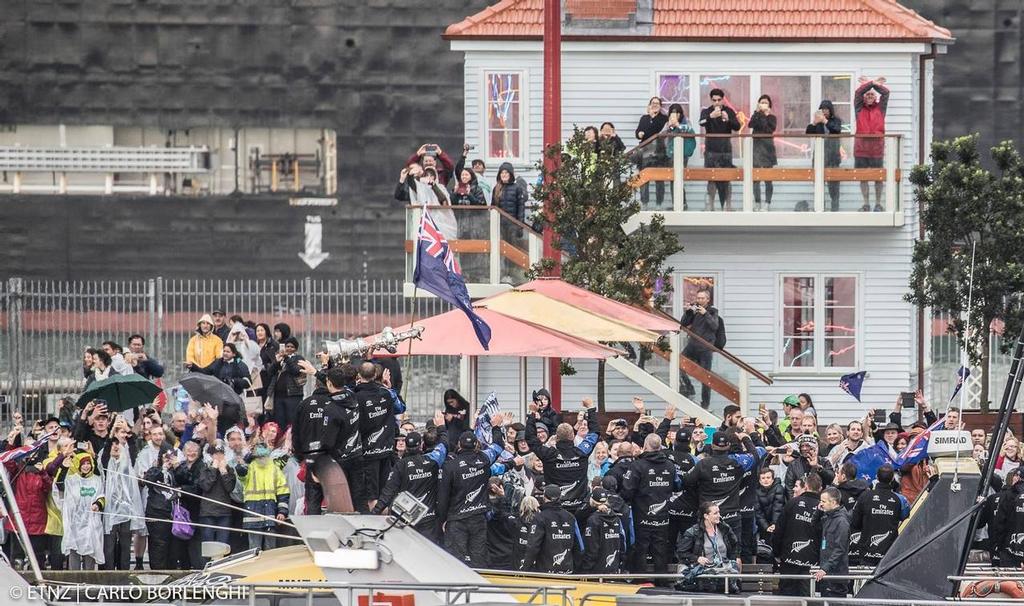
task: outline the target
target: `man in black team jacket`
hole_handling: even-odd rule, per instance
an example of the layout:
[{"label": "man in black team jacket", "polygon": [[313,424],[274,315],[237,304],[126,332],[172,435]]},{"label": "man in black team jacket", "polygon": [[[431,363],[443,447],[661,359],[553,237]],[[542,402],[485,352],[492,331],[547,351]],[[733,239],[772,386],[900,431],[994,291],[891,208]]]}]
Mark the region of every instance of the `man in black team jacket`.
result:
[{"label": "man in black team jacket", "polygon": [[[802,494],[788,501],[773,533],[773,551],[779,564],[778,573],[783,574],[810,574],[811,568],[818,566],[822,534],[822,526],[819,507],[822,484],[820,476],[812,472],[804,478],[803,483],[806,489]],[[810,580],[790,579],[779,579],[779,594],[791,596],[810,596]]]},{"label": "man in black team jacket", "polygon": [[745,472],[754,467],[756,454],[738,453],[729,454],[735,440],[739,440],[748,451],[755,449],[749,438],[742,434],[725,431],[719,431],[714,434],[711,454],[703,458],[683,478],[686,490],[695,490],[700,503],[711,502],[719,506],[722,522],[730,526],[737,538],[741,537],[740,498],[740,491],[743,485]]},{"label": "man in black team jacket", "polygon": [[573,443],[576,432],[572,426],[563,422],[555,429],[556,443],[552,448],[541,443],[537,436],[537,423],[541,421],[541,414],[536,404],[530,403],[531,413],[527,419],[525,434],[527,443],[531,450],[542,461],[545,481],[550,485],[558,486],[561,490],[561,506],[571,512],[575,512],[588,501],[589,487],[587,479],[587,471],[590,455],[599,438],[599,429],[596,418],[596,411],[592,401],[588,398],[583,401],[588,432],[578,446]]},{"label": "man in black team jacket", "polygon": [[[697,512],[699,505],[695,491],[681,489],[673,494],[668,506],[669,521],[668,530],[668,543],[673,554],[682,533],[697,522]],[[685,476],[697,463],[696,459],[690,452],[691,429],[687,428],[680,428],[676,433],[674,442],[671,450],[666,451],[666,455],[676,466],[681,476]]]},{"label": "man in black team jacket", "polygon": [[377,381],[377,370],[373,363],[364,362],[359,366],[354,393],[359,406],[361,418],[360,432],[363,444],[362,469],[364,501],[356,505],[358,511],[364,513],[374,506],[387,479],[394,456],[394,444],[398,429],[395,415],[404,412],[404,406],[393,391]]},{"label": "man in black team jacket", "polygon": [[333,462],[339,464],[345,472],[353,503],[359,502],[358,488],[361,484],[357,463],[362,452],[362,446],[359,434],[359,409],[352,392],[347,386],[355,377],[355,369],[349,365],[332,368],[320,375],[321,379],[312,395],[299,404],[293,429],[293,446],[296,456],[303,460],[307,468],[305,484],[305,510],[308,515],[320,515],[324,492],[313,471]]},{"label": "man in black team jacket", "polygon": [[524,570],[553,574],[573,574],[576,569],[575,562],[584,547],[575,516],[562,508],[560,502],[561,492],[558,486],[548,484],[544,490],[544,501],[534,519],[536,531],[529,536],[524,557]]},{"label": "man in black team jacket", "polygon": [[856,550],[865,565],[876,566],[897,538],[900,521],[902,521],[905,499],[891,489],[894,476],[894,471],[891,465],[884,465],[878,469],[876,487],[861,493],[852,511],[850,527],[851,534],[858,535],[858,544]]},{"label": "man in black team jacket", "polygon": [[[439,523],[443,531],[446,547],[450,553],[472,567],[480,568],[487,566],[487,526],[486,515],[490,508],[488,489],[489,478],[493,475],[501,475],[507,470],[505,465],[495,462],[503,450],[502,445],[494,444],[482,451],[475,435],[470,430],[461,434],[458,443],[458,453],[443,464],[438,491],[437,514]],[[522,465],[522,459],[516,457],[516,465]]]},{"label": "man in black team jacket", "polygon": [[993,540],[999,547],[998,551],[1001,566],[1019,568],[1024,561],[1024,481],[1019,480],[1019,469],[1017,474],[1012,477],[1008,474],[1008,480],[1013,482],[1009,489],[1004,491],[999,501],[991,526],[990,534],[994,533]]},{"label": "man in black team jacket", "polygon": [[[428,507],[428,511],[415,527],[419,532],[437,543],[440,539],[438,532],[436,511],[439,474],[447,456],[447,436],[445,429],[443,412],[436,411],[433,420],[438,432],[428,437],[414,431],[406,435],[406,455],[392,466],[389,477],[377,502],[371,510],[371,514],[379,514],[392,503],[395,497],[402,492],[409,492]],[[429,452],[423,453],[425,448],[432,448]]]},{"label": "man in black team jacket", "polygon": [[622,571],[628,547],[626,533],[621,516],[609,506],[610,493],[599,486],[591,492],[589,513],[583,532],[584,548],[578,568],[581,573],[615,574]]},{"label": "man in black team jacket", "polygon": [[642,575],[647,572],[646,562],[648,554],[652,556],[655,574],[667,574],[670,554],[674,546],[669,543],[667,530],[669,524],[668,505],[673,493],[682,489],[682,481],[676,466],[663,452],[660,436],[652,434],[645,437],[644,450],[632,464],[623,478],[624,482],[619,494],[632,505],[636,524],[636,541],[629,570]]}]

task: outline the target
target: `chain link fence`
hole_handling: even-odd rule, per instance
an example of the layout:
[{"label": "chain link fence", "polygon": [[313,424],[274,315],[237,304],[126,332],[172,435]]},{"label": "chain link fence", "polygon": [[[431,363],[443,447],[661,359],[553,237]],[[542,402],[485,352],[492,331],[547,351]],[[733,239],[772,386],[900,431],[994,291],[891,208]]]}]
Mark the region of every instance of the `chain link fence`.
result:
[{"label": "chain link fence", "polygon": [[[60,397],[78,394],[84,387],[82,360],[84,350],[111,339],[127,348],[128,337],[135,333],[145,336],[147,353],[165,366],[164,388],[171,391],[182,374],[186,346],[200,316],[218,309],[254,322],[287,323],[300,341],[300,352],[310,358],[324,340],[373,334],[388,326],[396,326],[447,311],[447,304],[435,298],[405,298],[401,281],[363,280],[167,280],[160,278],[137,281],[47,281],[12,278],[0,282],[0,413],[6,422],[14,410],[24,411],[27,421],[55,411]],[[458,384],[458,358],[451,356],[415,356],[402,359],[405,397],[411,415],[420,421],[440,405],[443,390]]]}]

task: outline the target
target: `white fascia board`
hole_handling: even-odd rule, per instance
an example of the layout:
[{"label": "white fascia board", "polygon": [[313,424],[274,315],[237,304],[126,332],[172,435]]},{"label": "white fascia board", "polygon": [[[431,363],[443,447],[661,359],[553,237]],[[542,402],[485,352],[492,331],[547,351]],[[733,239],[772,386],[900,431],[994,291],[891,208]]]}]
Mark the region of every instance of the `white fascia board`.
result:
[{"label": "white fascia board", "polygon": [[[562,52],[642,52],[687,53],[736,53],[740,52],[817,54],[828,53],[842,54],[861,53],[896,53],[923,54],[931,51],[931,45],[918,42],[854,43],[849,42],[831,43],[789,42],[680,42],[612,41],[562,41]],[[543,52],[542,42],[537,40],[453,40],[450,48],[455,51],[528,51]]]}]

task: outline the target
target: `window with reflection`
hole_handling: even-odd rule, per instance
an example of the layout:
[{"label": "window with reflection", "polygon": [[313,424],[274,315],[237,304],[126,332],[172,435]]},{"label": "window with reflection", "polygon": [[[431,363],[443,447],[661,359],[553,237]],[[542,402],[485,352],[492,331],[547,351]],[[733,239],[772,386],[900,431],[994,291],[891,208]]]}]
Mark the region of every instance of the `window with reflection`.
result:
[{"label": "window with reflection", "polygon": [[523,74],[519,72],[487,72],[485,76],[486,102],[486,133],[487,157],[494,159],[514,159],[523,157],[523,145],[522,88]]},{"label": "window with reflection", "polygon": [[813,114],[811,95],[811,76],[777,76],[767,75],[761,77],[761,94],[768,94],[772,100],[772,110],[778,122],[775,141],[778,158],[801,158],[810,159],[812,150],[809,140],[801,138],[786,139],[784,135],[804,134]]},{"label": "window with reflection", "polygon": [[781,277],[780,344],[780,366],[784,369],[826,370],[837,369],[852,369],[858,366],[859,325],[858,314],[858,277],[849,275],[816,275],[789,275]]}]

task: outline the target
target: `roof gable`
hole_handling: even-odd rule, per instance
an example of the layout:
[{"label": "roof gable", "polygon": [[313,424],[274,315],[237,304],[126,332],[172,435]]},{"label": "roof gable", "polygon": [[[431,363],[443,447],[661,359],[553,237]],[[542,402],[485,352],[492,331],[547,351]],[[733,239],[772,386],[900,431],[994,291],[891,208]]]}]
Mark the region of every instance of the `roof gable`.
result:
[{"label": "roof gable", "polygon": [[[893,0],[830,0],[826,8],[820,0],[633,0],[629,1],[567,0],[566,11],[591,23],[597,18],[620,23],[627,19],[630,26],[596,30],[592,28],[574,32],[571,19],[563,21],[563,36],[569,40],[615,38],[654,41],[825,41],[835,42],[866,41],[915,42],[952,41],[951,33]],[[543,31],[543,0],[502,0],[484,10],[448,27],[444,35],[448,39],[541,39]],[[651,23],[641,23],[648,15]]]}]

